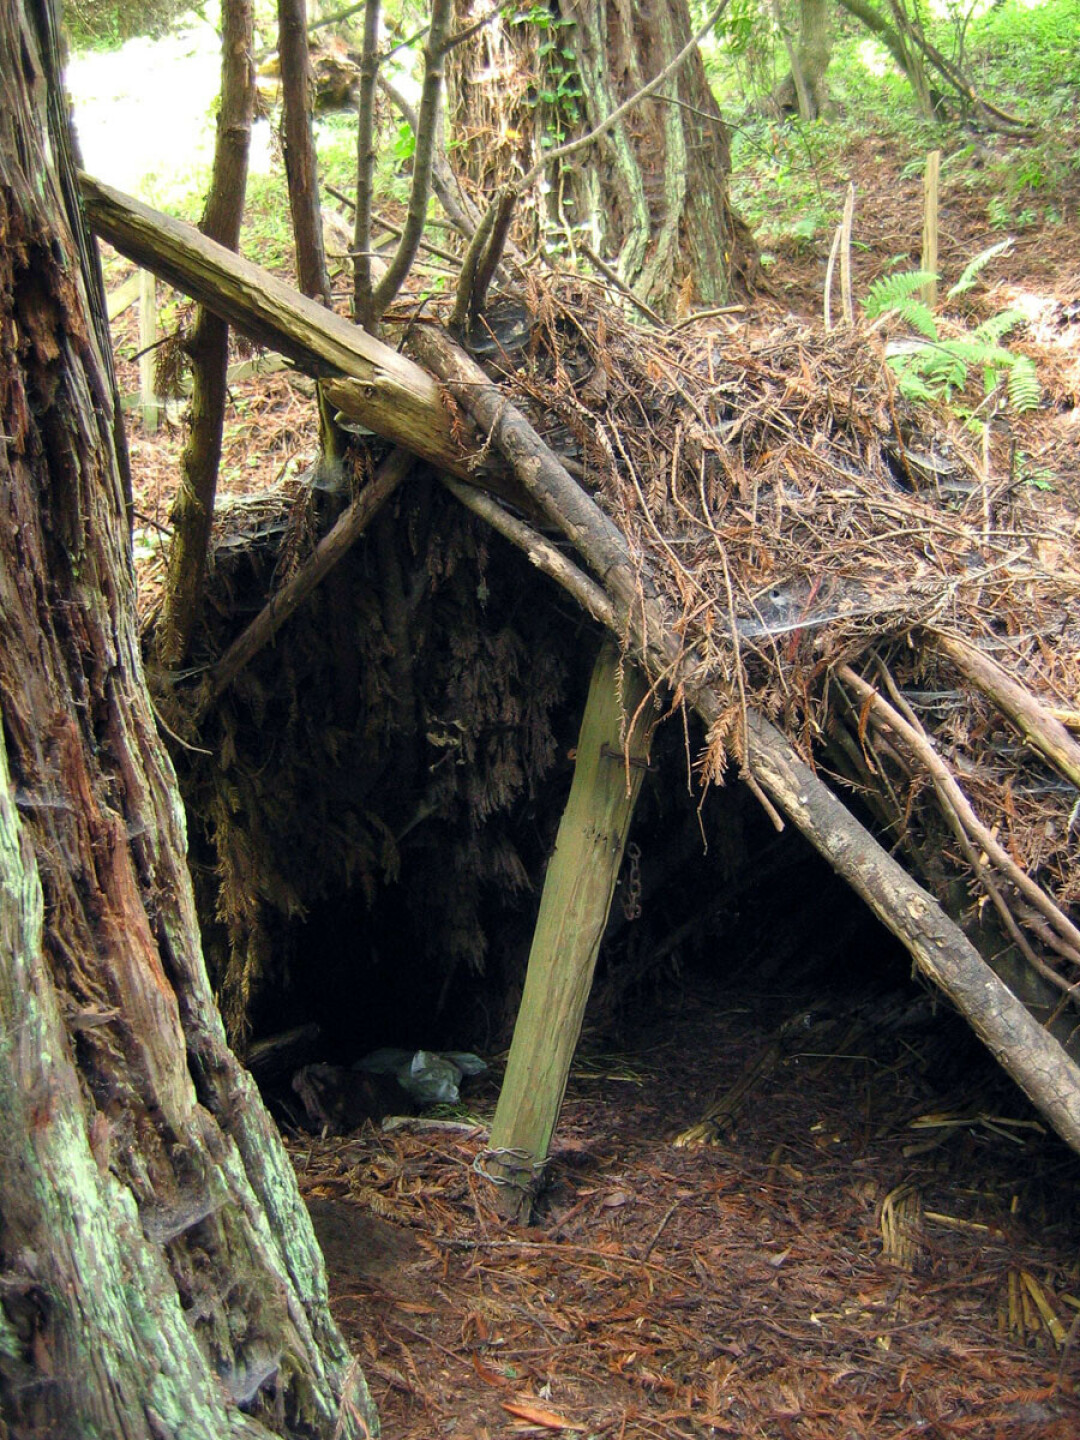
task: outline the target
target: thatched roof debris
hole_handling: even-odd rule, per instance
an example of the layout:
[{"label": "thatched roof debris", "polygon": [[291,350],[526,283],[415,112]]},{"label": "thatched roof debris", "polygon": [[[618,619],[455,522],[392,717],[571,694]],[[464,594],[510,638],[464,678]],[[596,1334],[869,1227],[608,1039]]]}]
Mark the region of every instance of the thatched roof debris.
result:
[{"label": "thatched roof debris", "polygon": [[[803,756],[857,787],[939,895],[958,877],[998,906],[1010,938],[1060,990],[1080,981],[1080,936],[1067,913],[1080,896],[1077,852],[1079,749],[1064,730],[1053,768],[1010,724],[983,692],[987,683],[1018,688],[1047,728],[1058,714],[1073,719],[1080,690],[1080,572],[1073,560],[1080,520],[1068,499],[1025,485],[1003,426],[986,447],[950,413],[912,410],[896,392],[876,338],[782,322],[765,332],[731,324],[721,331],[644,332],[613,313],[591,286],[574,282],[530,294],[534,325],[528,351],[502,358],[498,376],[625,534],[643,594],[659,590],[665,613],[693,656],[695,679],[731,697],[730,711],[700,763],[705,780],[721,779],[728,756],[744,758],[743,716],[751,708],[779,723]],[[971,803],[979,830],[949,787],[949,780]],[[928,754],[940,756],[936,800]],[[989,681],[974,670],[980,656],[991,660]]]}]

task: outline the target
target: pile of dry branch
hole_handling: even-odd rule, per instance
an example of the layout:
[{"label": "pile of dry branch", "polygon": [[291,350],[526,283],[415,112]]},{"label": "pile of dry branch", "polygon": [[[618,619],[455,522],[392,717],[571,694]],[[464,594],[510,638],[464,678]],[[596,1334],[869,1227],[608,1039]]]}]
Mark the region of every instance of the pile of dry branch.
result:
[{"label": "pile of dry branch", "polygon": [[680,672],[730,698],[699,764],[705,780],[721,779],[728,755],[746,762],[746,714],[752,709],[778,723],[806,760],[855,787],[890,837],[954,914],[993,903],[1004,937],[1049,984],[1065,994],[1080,977],[1080,934],[1068,914],[1079,895],[1080,749],[1064,727],[1080,720],[1080,575],[1073,560],[1080,523],[1070,502],[1024,483],[1006,434],[985,445],[949,414],[910,409],[896,390],[876,336],[832,334],[787,321],[765,330],[736,325],[650,333],[624,322],[589,286],[575,282],[530,293],[531,336],[522,354],[501,356],[500,380],[612,517],[627,541],[642,595],[655,599],[685,648]]}]

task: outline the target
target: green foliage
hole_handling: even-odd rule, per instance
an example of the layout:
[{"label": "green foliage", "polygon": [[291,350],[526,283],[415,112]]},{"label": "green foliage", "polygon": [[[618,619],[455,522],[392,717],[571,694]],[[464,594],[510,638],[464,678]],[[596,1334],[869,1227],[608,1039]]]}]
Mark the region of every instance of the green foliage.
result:
[{"label": "green foliage", "polygon": [[[893,351],[886,357],[905,397],[914,402],[951,401],[955,395],[967,388],[971,372],[981,372],[984,396],[989,397],[1003,385],[1010,407],[1019,413],[1037,407],[1042,392],[1033,363],[1026,355],[1013,353],[1000,342],[1026,318],[1017,309],[1006,309],[992,316],[967,333],[943,338],[936,317],[918,293],[937,278],[932,272],[914,270],[881,277],[872,283],[862,304],[865,315],[871,320],[894,314],[919,334],[920,340]],[[1011,242],[1002,242],[983,251],[970,262],[947,296],[951,299],[972,289],[981,270],[994,258],[1008,249]]]},{"label": "green foliage", "polygon": [[581,123],[581,112],[578,102],[583,94],[574,49],[566,43],[564,31],[578,23],[573,17],[562,15],[545,5],[535,5],[512,16],[511,23],[517,26],[530,25],[540,31],[542,36],[537,43],[538,72],[529,102],[535,107],[543,110],[545,123],[541,144],[549,148],[561,144]]},{"label": "green foliage", "polygon": [[[987,247],[972,259],[965,268],[958,280],[947,293],[947,298],[951,300],[956,298],[972,289],[983,269],[994,259],[1010,251],[1013,243],[1011,238]],[[1010,314],[1019,312],[1002,312]]]},{"label": "green foliage", "polygon": [[938,336],[936,322],[930,308],[916,295],[926,286],[934,282],[936,278],[933,272],[917,270],[881,277],[873,282],[863,302],[864,311],[868,319],[874,319],[888,312],[895,312],[920,334],[929,340],[937,340]]},{"label": "green foliage", "polygon": [[191,0],[66,0],[63,17],[74,49],[114,49],[135,36],[164,34],[180,15],[191,8]]},{"label": "green foliage", "polygon": [[[815,211],[821,227],[809,243],[820,245],[840,215],[851,150],[876,148],[908,178],[922,177],[927,151],[942,147],[942,203],[961,190],[982,196],[990,226],[1010,233],[1061,220],[1060,193],[1074,191],[1080,158],[1080,0],[1004,0],[974,9],[963,0],[919,8],[928,38],[953,59],[962,39],[962,64],[980,94],[1035,125],[1031,136],[998,135],[979,126],[975,134],[959,131],[960,98],[955,96],[948,126],[920,117],[909,84],[886,49],[856,19],[842,12],[834,16],[835,50],[827,78],[833,107],[825,123],[767,119],[769,94],[787,68],[787,56],[764,7],[755,0],[731,0],[715,37],[703,47],[707,72],[725,113],[733,119],[733,201],[766,245],[806,247],[806,218]],[[781,0],[790,33],[797,33],[798,15],[793,0]]]}]

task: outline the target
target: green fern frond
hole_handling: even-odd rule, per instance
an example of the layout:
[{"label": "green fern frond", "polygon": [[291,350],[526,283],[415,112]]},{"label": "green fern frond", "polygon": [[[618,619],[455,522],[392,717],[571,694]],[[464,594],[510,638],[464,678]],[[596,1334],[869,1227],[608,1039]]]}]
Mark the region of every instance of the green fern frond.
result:
[{"label": "green fern frond", "polygon": [[939,398],[938,394],[928,386],[916,372],[909,367],[899,366],[891,358],[889,364],[896,374],[898,386],[903,397],[910,402],[929,404]]},{"label": "green fern frond", "polygon": [[1008,390],[1010,403],[1017,413],[1036,408],[1041,401],[1041,389],[1034,364],[1028,356],[1018,355],[1013,357],[1013,363],[1008,373]]},{"label": "green fern frond", "polygon": [[938,341],[938,331],[935,319],[931,310],[923,301],[915,298],[909,298],[896,307],[896,314],[914,330],[928,340]]},{"label": "green fern frond", "polygon": [[980,273],[992,259],[1009,251],[1014,243],[1010,237],[987,248],[974,257],[965,268],[958,281],[947,293],[947,299],[953,299],[972,289]]},{"label": "green fern frond", "polygon": [[862,304],[867,319],[873,319],[891,310],[902,311],[906,303],[926,286],[934,282],[937,277],[933,272],[915,270],[880,277],[872,283]]},{"label": "green fern frond", "polygon": [[1026,321],[1026,317],[1022,311],[1014,308],[1007,308],[983,321],[972,333],[974,337],[992,344],[998,343],[1010,332]]}]

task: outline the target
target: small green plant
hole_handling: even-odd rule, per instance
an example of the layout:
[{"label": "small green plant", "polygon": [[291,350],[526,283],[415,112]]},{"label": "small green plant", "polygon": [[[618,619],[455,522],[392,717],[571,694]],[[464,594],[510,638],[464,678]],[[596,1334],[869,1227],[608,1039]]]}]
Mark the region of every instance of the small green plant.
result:
[{"label": "small green plant", "polygon": [[[900,344],[886,358],[906,398],[915,401],[952,403],[953,397],[967,388],[972,371],[982,372],[984,398],[993,397],[1003,388],[1014,411],[1021,412],[1037,407],[1042,393],[1031,358],[1011,351],[1001,342],[1026,318],[1018,309],[1003,309],[963,335],[942,336],[937,318],[919,292],[938,278],[930,272],[914,270],[881,277],[872,284],[862,304],[867,318],[873,320],[892,313],[911,327],[920,339]],[[992,246],[973,258],[946,297],[952,301],[972,289],[984,266],[1011,246],[1011,240]],[[967,417],[977,423],[978,408]]]}]

